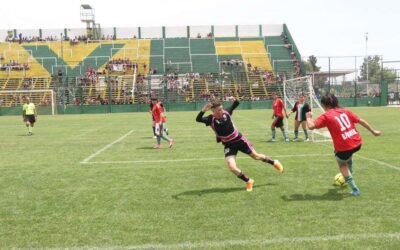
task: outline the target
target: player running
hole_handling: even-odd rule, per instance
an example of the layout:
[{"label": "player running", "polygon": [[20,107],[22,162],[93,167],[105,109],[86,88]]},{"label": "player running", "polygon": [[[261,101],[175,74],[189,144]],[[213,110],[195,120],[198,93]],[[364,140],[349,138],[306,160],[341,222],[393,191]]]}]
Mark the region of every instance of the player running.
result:
[{"label": "player running", "polygon": [[291,110],[287,115],[288,117],[293,113],[295,113],[294,132],[295,137],[294,137],[293,141],[298,141],[298,136],[299,132],[298,130],[301,123],[304,133],[305,137],[305,141],[309,142],[309,139],[306,124],[306,113],[311,111],[310,107],[308,103],[305,103],[306,96],[302,93],[299,97],[299,99]]},{"label": "player running", "polygon": [[31,102],[29,97],[27,96],[24,97],[24,102],[22,115],[23,117],[23,121],[28,129],[28,134],[26,135],[30,136],[34,134],[33,133],[32,131],[35,123],[37,119],[37,112],[34,103]]},{"label": "player running", "polygon": [[285,115],[287,114],[286,109],[282,100],[278,97],[276,93],[272,93],[273,100],[273,104],[272,104],[274,113],[273,111],[272,119],[274,119],[273,123],[271,125],[272,134],[272,138],[268,141],[272,142],[276,141],[275,137],[276,133],[276,127],[280,128],[282,132],[284,139],[284,140],[288,142],[289,140],[285,131],[283,121],[284,117],[284,113]]},{"label": "player running", "polygon": [[163,133],[164,133],[168,136],[169,134],[166,122],[167,117],[166,110],[162,102],[160,101],[159,103],[163,111],[162,124],[163,129]]},{"label": "player running", "polygon": [[[166,111],[162,102],[159,102],[159,104],[161,107],[163,111],[164,115],[162,118],[163,130],[163,131],[167,136],[169,135],[168,130],[168,128],[166,126]],[[153,104],[150,100],[150,109],[149,111],[152,117],[152,122],[153,138],[157,138],[155,130],[156,124],[156,123],[152,114]]]},{"label": "player running", "polygon": [[155,131],[155,122],[154,118],[152,114],[153,107],[153,103],[150,101],[149,107],[150,107],[149,113],[151,114],[152,120],[152,124],[153,138],[156,139],[157,137]]},{"label": "player running", "polygon": [[167,140],[170,148],[171,148],[173,144],[173,139],[168,137],[164,132],[163,134],[163,119],[165,116],[163,110],[164,112],[164,110],[159,103],[157,98],[152,98],[151,101],[153,106],[152,111],[152,115],[154,119],[155,123],[155,131],[156,135],[157,143],[154,147],[154,148],[159,149],[161,148],[161,139]]},{"label": "player running", "polygon": [[361,147],[362,139],[358,131],[355,126],[356,122],[371,132],[374,136],[379,136],[381,132],[372,128],[366,121],[360,118],[349,110],[341,108],[339,105],[338,100],[333,94],[328,93],[321,98],[321,104],[325,111],[326,112],[313,121],[311,112],[306,113],[308,128],[312,130],[320,128],[327,127],[332,137],[334,146],[336,159],[340,170],[346,181],[351,186],[352,190],[351,195],[360,197],[361,193],[352,176],[353,168],[352,156],[355,152],[359,151]]},{"label": "player running", "polygon": [[[264,162],[273,165],[281,174],[283,171],[283,167],[280,162],[262,154],[257,153],[250,142],[238,130],[233,123],[231,116],[235,108],[239,105],[239,101],[235,99],[232,105],[228,108],[224,110],[221,102],[215,102],[206,104],[199,113],[196,118],[197,123],[198,122],[204,123],[213,129],[216,135],[217,142],[222,142],[224,149],[225,159],[227,163],[229,170],[239,178],[245,182],[246,182],[246,191],[252,191],[254,180],[246,175],[237,167],[236,160],[236,156],[239,150],[240,151],[248,155],[256,160],[260,160]],[[203,117],[205,113],[211,109],[213,113],[205,117]]]}]

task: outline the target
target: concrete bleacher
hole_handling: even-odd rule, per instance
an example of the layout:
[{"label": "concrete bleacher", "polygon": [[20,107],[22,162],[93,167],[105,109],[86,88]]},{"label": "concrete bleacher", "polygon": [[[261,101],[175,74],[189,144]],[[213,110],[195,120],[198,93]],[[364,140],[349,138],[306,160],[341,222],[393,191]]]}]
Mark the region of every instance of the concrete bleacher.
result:
[{"label": "concrete bleacher", "polygon": [[163,40],[159,39],[152,39],[150,43],[150,67],[154,69],[157,69],[158,72],[162,74],[165,73],[164,56],[164,44]]},{"label": "concrete bleacher", "polygon": [[106,43],[79,43],[73,46],[68,42],[44,42],[33,44],[23,44],[17,48],[15,44],[12,49],[20,50],[19,54],[23,54],[33,67],[37,66],[36,73],[51,75],[61,69],[65,75],[79,76],[84,73],[87,67],[91,67],[102,70],[107,62],[113,58],[126,59],[148,66],[145,71],[139,68],[139,73],[147,74],[151,68],[162,74],[177,71],[181,73],[193,72],[206,73],[220,72],[220,62],[229,59],[237,59],[243,62],[243,70],[247,71],[245,66],[248,62],[254,67],[267,71],[292,72],[293,68],[289,49],[285,48],[283,42],[279,36],[269,36],[261,38],[238,38],[234,37],[216,38],[176,38],[154,39],[141,39],[123,40]]},{"label": "concrete bleacher", "polygon": [[265,48],[267,51],[271,56],[271,62],[275,72],[293,72],[293,65],[290,53],[290,50],[284,47],[284,45],[285,45],[280,36],[271,36],[269,37],[265,37]]},{"label": "concrete bleacher", "polygon": [[[5,60],[0,63],[4,63],[9,60],[15,60],[20,59],[20,63],[29,62],[30,69],[25,72],[0,72],[0,90],[20,90],[24,81],[16,79],[35,77],[49,78],[57,75],[59,70],[63,71],[63,76],[70,76],[71,82],[51,80],[59,85],[74,87],[77,82],[76,78],[85,75],[87,67],[94,68],[102,73],[107,63],[113,59],[128,59],[132,62],[139,64],[137,74],[148,75],[151,68],[161,75],[175,72],[182,74],[193,72],[211,74],[211,78],[202,76],[198,79],[190,80],[191,92],[176,92],[166,93],[174,100],[179,101],[198,100],[198,96],[202,93],[216,93],[222,97],[229,92],[245,98],[263,98],[269,95],[270,91],[263,80],[261,73],[250,72],[247,67],[248,63],[262,71],[268,71],[274,80],[277,74],[293,73],[293,63],[290,52],[276,31],[273,35],[261,35],[261,30],[259,36],[249,37],[182,38],[126,39],[103,41],[80,42],[75,44],[65,41],[22,43],[0,43],[0,53],[6,52]],[[107,99],[111,94],[112,99],[119,102],[123,101],[126,87],[121,84],[111,91],[107,88],[91,85],[83,87],[82,95],[92,98],[102,97]],[[31,89],[49,89],[53,87],[41,80],[34,79]],[[234,60],[239,65],[224,65],[220,62]],[[141,86],[139,91],[145,92],[149,91],[147,86]],[[142,100],[143,96],[138,95],[133,98],[135,102]],[[109,74],[118,75],[114,71]]]},{"label": "concrete bleacher", "polygon": [[[85,74],[86,69],[89,67],[98,69],[104,66],[117,52],[115,49],[122,48],[124,44],[104,44],[101,46],[97,45],[95,48],[93,44],[84,51],[81,46],[73,49],[72,53],[75,57],[71,57],[69,52],[62,53],[62,59],[59,53],[61,47],[54,46],[53,49],[45,45],[34,46],[36,45],[24,45],[23,47],[27,50],[32,51],[32,57],[47,70],[49,74],[53,75],[57,74],[60,69],[63,73],[63,75],[74,76]],[[70,61],[66,59],[70,57]],[[64,57],[64,54],[69,56]]]},{"label": "concrete bleacher", "polygon": [[8,71],[0,71],[0,78],[11,78],[26,77],[49,76],[48,71],[44,68],[35,60],[31,58],[32,51],[25,49],[22,45],[14,43],[0,43],[0,54],[5,58],[0,61],[0,65],[6,64],[11,61],[15,61],[21,64],[28,64],[29,68],[28,70],[22,70],[18,71],[12,70]]}]

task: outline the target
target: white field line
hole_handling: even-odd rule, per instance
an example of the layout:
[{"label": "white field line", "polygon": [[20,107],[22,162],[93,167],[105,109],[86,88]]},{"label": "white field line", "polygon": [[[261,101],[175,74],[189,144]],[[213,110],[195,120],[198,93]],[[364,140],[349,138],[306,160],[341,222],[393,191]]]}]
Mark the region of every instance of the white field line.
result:
[{"label": "white field line", "polygon": [[121,141],[134,132],[134,130],[130,130],[130,131],[116,140],[105,146],[91,155],[84,159],[81,163],[87,163],[89,161],[93,158],[101,153],[111,147],[115,144]]},{"label": "white field line", "polygon": [[393,165],[390,164],[385,162],[374,159],[369,158],[362,156],[358,154],[355,154],[355,156],[360,158],[363,159],[377,163],[377,164],[385,166],[393,169],[398,170],[400,171],[400,167]]},{"label": "white field line", "polygon": [[[384,241],[393,240],[397,241],[400,240],[400,233],[397,232],[393,233],[381,233],[359,234],[346,234],[327,236],[296,237],[294,237],[251,240],[233,240],[215,241],[193,242],[186,242],[174,244],[162,244],[160,243],[124,246],[95,246],[73,247],[51,248],[42,248],[50,250],[67,249],[74,250],[89,249],[118,249],[122,250],[129,249],[141,250],[152,249],[185,249],[224,248],[232,246],[248,246],[252,245],[261,246],[265,246],[274,244],[301,243],[311,243],[333,241],[338,241],[349,240],[353,241],[372,240]],[[280,247],[285,248],[285,244]]]},{"label": "white field line", "polygon": [[[181,162],[202,161],[222,160],[225,158],[221,157],[211,157],[209,158],[189,158],[183,159],[161,160],[148,160],[126,161],[108,161],[96,162],[82,161],[81,164],[124,164],[133,163],[131,164],[138,163],[155,163],[176,162]],[[297,154],[295,155],[277,155],[272,157],[275,158],[285,158],[302,157],[329,156],[333,154]],[[237,157],[237,159],[252,159],[249,157]]]},{"label": "white field line", "polygon": [[[385,162],[374,159],[373,159],[359,155],[358,153],[354,154],[355,157],[358,157],[365,160],[374,162],[380,165],[394,169],[400,171],[400,167],[393,165],[390,164]],[[325,144],[318,144],[326,147],[331,147]]]}]

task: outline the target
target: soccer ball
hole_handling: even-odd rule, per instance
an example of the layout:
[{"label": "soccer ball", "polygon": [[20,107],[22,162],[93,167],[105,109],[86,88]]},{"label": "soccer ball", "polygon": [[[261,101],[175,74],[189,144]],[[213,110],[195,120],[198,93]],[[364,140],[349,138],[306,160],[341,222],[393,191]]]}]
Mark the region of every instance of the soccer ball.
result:
[{"label": "soccer ball", "polygon": [[334,178],[334,183],[332,183],[336,186],[342,187],[346,186],[347,183],[346,182],[344,176],[340,173],[338,173]]}]

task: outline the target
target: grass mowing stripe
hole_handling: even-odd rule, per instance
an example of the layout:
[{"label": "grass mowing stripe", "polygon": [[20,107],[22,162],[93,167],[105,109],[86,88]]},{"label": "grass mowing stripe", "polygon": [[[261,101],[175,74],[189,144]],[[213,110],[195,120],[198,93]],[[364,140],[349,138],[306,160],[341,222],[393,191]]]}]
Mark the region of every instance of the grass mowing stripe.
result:
[{"label": "grass mowing stripe", "polygon": [[48,250],[69,249],[73,250],[88,249],[134,249],[138,250],[155,249],[185,249],[208,248],[217,248],[233,246],[266,245],[290,243],[318,242],[325,241],[361,240],[380,239],[389,239],[400,240],[400,233],[372,233],[370,234],[345,234],[329,236],[316,236],[304,237],[282,238],[263,239],[255,240],[230,240],[220,241],[198,242],[187,242],[175,244],[146,244],[142,245],[120,246],[107,246],[103,247],[95,246],[56,248],[47,248]]}]

